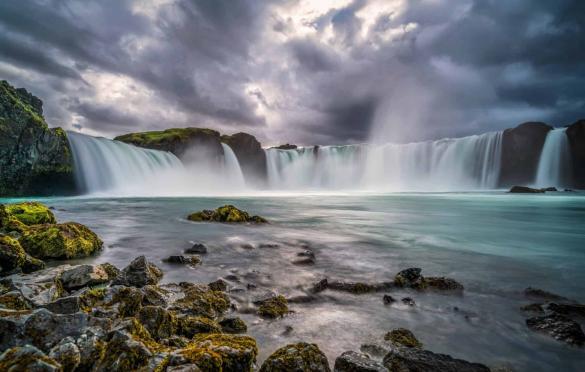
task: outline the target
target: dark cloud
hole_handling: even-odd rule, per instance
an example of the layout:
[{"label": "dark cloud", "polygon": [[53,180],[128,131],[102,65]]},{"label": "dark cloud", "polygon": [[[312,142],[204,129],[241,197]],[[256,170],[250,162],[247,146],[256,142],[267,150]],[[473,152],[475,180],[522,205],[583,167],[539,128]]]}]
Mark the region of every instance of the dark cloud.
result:
[{"label": "dark cloud", "polygon": [[577,0],[540,1],[522,0],[505,1],[483,0],[404,1],[399,7],[381,0],[354,0],[330,9],[300,0],[179,0],[162,1],[99,0],[0,1],[0,75],[44,98],[46,117],[53,124],[111,136],[130,131],[192,125],[210,126],[225,132],[250,131],[266,142],[343,143],[368,140],[372,135],[377,140],[407,141],[468,134],[500,129],[528,120],[543,120],[561,126],[585,116],[585,3]]}]

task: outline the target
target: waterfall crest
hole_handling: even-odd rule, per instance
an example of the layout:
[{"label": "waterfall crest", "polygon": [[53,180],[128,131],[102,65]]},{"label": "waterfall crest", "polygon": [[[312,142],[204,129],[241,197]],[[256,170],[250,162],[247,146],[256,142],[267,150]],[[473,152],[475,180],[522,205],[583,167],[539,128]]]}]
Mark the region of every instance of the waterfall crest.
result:
[{"label": "waterfall crest", "polygon": [[569,178],[571,162],[569,143],[566,133],[566,128],[558,128],[552,130],[547,134],[540,158],[536,177],[535,186],[540,187],[562,187],[569,185]]},{"label": "waterfall crest", "polygon": [[224,151],[224,164],[226,173],[228,177],[230,183],[235,186],[240,188],[244,188],[246,184],[243,173],[238,160],[235,154],[229,145],[222,143],[221,144]]}]

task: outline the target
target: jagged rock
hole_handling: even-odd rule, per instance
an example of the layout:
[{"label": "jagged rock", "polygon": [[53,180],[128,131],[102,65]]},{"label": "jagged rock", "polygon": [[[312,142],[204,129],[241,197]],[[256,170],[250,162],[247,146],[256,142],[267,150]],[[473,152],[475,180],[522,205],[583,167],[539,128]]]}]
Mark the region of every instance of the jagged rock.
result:
[{"label": "jagged rock", "polygon": [[292,264],[299,266],[305,266],[314,265],[315,263],[315,258],[313,257],[305,257],[300,259],[294,260],[293,259]]},{"label": "jagged rock", "polygon": [[80,364],[78,367],[80,371],[92,370],[95,366],[99,364],[105,355],[106,343],[104,340],[104,336],[103,331],[93,328],[89,328],[82,331],[81,335],[77,337],[76,344],[80,353]]},{"label": "jagged rock", "polygon": [[178,326],[177,320],[174,314],[159,306],[143,306],[138,313],[137,318],[155,340],[158,340],[171,337],[172,335],[176,333]]},{"label": "jagged rock", "polygon": [[389,332],[384,336],[384,340],[388,341],[394,345],[401,347],[401,346],[411,348],[422,348],[422,344],[414,335],[411,331],[404,328],[398,328]]},{"label": "jagged rock", "polygon": [[7,236],[0,235],[0,276],[7,275],[19,270],[23,272],[28,273],[43,269],[45,266],[44,262],[34,258],[25,252],[25,251],[17,240]]},{"label": "jagged rock", "polygon": [[41,351],[33,346],[29,345],[21,347],[14,347],[3,352],[0,356],[0,370],[5,371],[26,371],[43,372],[62,371],[62,366],[55,360],[49,357]]},{"label": "jagged rock", "polygon": [[531,304],[520,307],[522,311],[530,314],[537,315],[543,315],[544,313],[544,309],[542,305],[543,304],[539,304],[535,303]]},{"label": "jagged rock", "polygon": [[72,371],[76,369],[79,365],[81,361],[81,355],[78,347],[75,343],[75,340],[71,337],[66,337],[58,344],[51,349],[49,353],[49,357],[55,360],[67,371]]},{"label": "jagged rock", "polygon": [[298,148],[298,146],[293,144],[287,144],[289,143],[273,147],[271,147],[275,149],[286,150],[294,150]]},{"label": "jagged rock", "polygon": [[508,191],[511,193],[526,193],[530,194],[541,193],[545,193],[545,189],[540,189],[523,186],[514,186]]},{"label": "jagged rock", "polygon": [[579,324],[571,319],[559,314],[554,313],[548,315],[530,318],[526,320],[526,324],[530,329],[547,334],[557,340],[568,344],[580,346],[585,343],[585,335]]},{"label": "jagged rock", "polygon": [[191,254],[204,254],[208,253],[208,249],[205,244],[199,243],[194,243],[191,248],[186,249],[184,253]]},{"label": "jagged rock", "polygon": [[569,300],[565,297],[537,288],[529,287],[524,290],[524,295],[529,298],[545,300],[558,301],[567,301]]},{"label": "jagged rock", "polygon": [[311,372],[329,372],[331,371],[326,357],[316,344],[311,344],[303,342],[287,345],[278,349],[265,360],[260,369],[260,372],[294,372],[298,371]]},{"label": "jagged rock", "polygon": [[237,208],[232,205],[225,205],[214,210],[204,210],[190,214],[187,218],[188,220],[198,222],[211,222],[234,223],[267,223],[268,221],[262,217],[258,216],[251,216],[246,212]]},{"label": "jagged rock", "polygon": [[220,321],[219,324],[221,326],[221,330],[225,333],[236,334],[243,333],[247,333],[247,326],[245,322],[241,319],[237,317],[229,317],[231,318],[226,318]]},{"label": "jagged rock", "polygon": [[395,277],[394,280],[395,285],[399,287],[406,287],[411,288],[420,289],[424,288],[424,279],[421,273],[422,269],[418,268],[409,268],[399,272]]},{"label": "jagged rock", "polygon": [[178,319],[178,330],[181,335],[186,337],[190,339],[198,334],[221,333],[221,328],[219,324],[213,320],[205,317],[199,316],[183,316]]},{"label": "jagged rock", "polygon": [[427,350],[423,350],[415,348],[397,348],[390,351],[384,358],[383,365],[391,371],[412,372],[424,371],[427,372],[444,372],[448,371],[467,372],[490,372],[489,368],[481,364],[468,362],[463,360],[453,358],[448,355],[435,353]]},{"label": "jagged rock", "polygon": [[22,274],[14,274],[8,277],[7,278],[15,289],[19,290],[28,300],[36,306],[41,306],[53,302],[64,294],[63,288],[59,284],[57,279],[61,272],[66,269],[72,267],[69,265],[63,265],[61,266],[49,268],[35,272],[34,275]]},{"label": "jagged rock", "polygon": [[289,312],[286,299],[283,295],[279,295],[265,300],[261,302],[258,311],[258,315],[265,318],[276,318],[281,317],[285,315]]},{"label": "jagged rock", "polygon": [[169,372],[201,372],[201,369],[195,364],[184,364],[186,365],[174,366],[168,367],[166,371]]},{"label": "jagged rock", "polygon": [[221,279],[219,279],[215,281],[208,284],[208,285],[211,290],[218,291],[226,291],[228,286],[226,281]]},{"label": "jagged rock", "polygon": [[74,175],[73,159],[65,131],[60,128],[49,128],[43,117],[42,101],[22,88],[16,89],[5,81],[0,81],[0,195],[7,196],[72,194],[76,191]]},{"label": "jagged rock", "polygon": [[360,352],[364,353],[373,358],[380,359],[380,360],[385,356],[392,350],[395,348],[394,346],[389,343],[386,342],[382,343],[376,343],[362,344],[360,347]]},{"label": "jagged rock", "polygon": [[367,355],[359,353],[352,351],[346,351],[339,356],[335,361],[334,372],[387,372],[388,370],[380,363],[376,361],[370,359]]},{"label": "jagged rock", "polygon": [[82,310],[83,305],[80,296],[69,296],[60,298],[52,302],[42,306],[46,309],[56,314],[73,314],[78,312]]},{"label": "jagged rock", "polygon": [[173,264],[177,264],[188,265],[192,267],[194,267],[199,264],[201,263],[201,261],[199,257],[195,256],[191,256],[187,257],[180,255],[173,255],[163,260],[164,262]]},{"label": "jagged rock", "polygon": [[107,274],[110,281],[112,281],[116,278],[117,278],[121,271],[120,269],[109,263],[104,263],[99,265]]},{"label": "jagged rock", "polygon": [[399,272],[394,279],[394,285],[398,287],[409,288],[420,290],[430,289],[434,290],[456,292],[460,293],[463,292],[464,288],[460,283],[453,279],[444,277],[422,277],[420,268],[409,268]]},{"label": "jagged rock", "polygon": [[165,307],[169,304],[165,296],[165,291],[162,289],[154,285],[146,285],[140,289],[141,293],[143,294],[143,298],[142,303],[146,306],[148,305]]},{"label": "jagged rock", "polygon": [[572,186],[581,189],[585,189],[585,120],[581,119],[569,126],[566,131],[566,134],[568,138],[571,157],[572,169]]},{"label": "jagged rock", "polygon": [[117,312],[118,316],[123,317],[129,317],[136,316],[142,307],[143,300],[144,296],[140,289],[134,287],[130,287],[118,285],[108,288],[103,295],[103,299],[101,301],[109,307],[112,307],[112,310]]},{"label": "jagged rock", "polygon": [[101,265],[79,265],[62,271],[58,279],[65,290],[72,290],[84,287],[97,285],[105,283],[109,281],[109,276],[108,274]]},{"label": "jagged rock", "polygon": [[119,276],[115,279],[113,284],[118,284],[127,286],[140,287],[147,285],[155,285],[162,279],[163,273],[157,266],[147,261],[145,256],[140,256],[132,261],[127,267],[123,269]]},{"label": "jagged rock", "polygon": [[94,368],[97,372],[120,371],[134,371],[146,366],[153,353],[141,342],[136,340],[127,332],[115,330],[111,334],[104,352],[104,358]]},{"label": "jagged rock", "polygon": [[21,292],[17,291],[12,291],[0,295],[0,308],[12,310],[32,310],[33,306],[30,301],[23,296]]},{"label": "jagged rock", "polygon": [[237,133],[229,136],[225,135],[221,136],[221,141],[227,144],[234,152],[239,162],[247,184],[258,186],[263,186],[267,176],[267,163],[265,151],[255,137],[246,133]]},{"label": "jagged rock", "polygon": [[61,224],[53,224],[35,225],[28,228],[23,234],[19,241],[25,251],[34,257],[41,259],[47,258],[58,259],[68,259],[86,257],[98,252],[102,249],[103,243],[96,234],[87,227],[81,224],[73,222],[69,222]]}]

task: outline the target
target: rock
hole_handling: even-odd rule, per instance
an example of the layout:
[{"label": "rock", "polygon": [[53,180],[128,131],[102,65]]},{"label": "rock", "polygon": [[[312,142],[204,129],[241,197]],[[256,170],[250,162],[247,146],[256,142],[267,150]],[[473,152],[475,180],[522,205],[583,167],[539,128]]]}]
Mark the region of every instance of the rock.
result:
[{"label": "rock", "polygon": [[522,311],[530,314],[537,315],[543,315],[544,313],[544,309],[541,304],[533,303],[535,304],[531,304],[520,307]]},{"label": "rock", "polygon": [[186,284],[183,289],[183,297],[178,299],[172,303],[172,307],[177,309],[184,314],[203,316],[209,318],[215,318],[221,315],[229,309],[230,303],[229,297],[224,292],[212,290],[207,286],[202,285]]},{"label": "rock", "polygon": [[0,370],[5,371],[28,371],[41,372],[62,371],[62,366],[54,359],[47,356],[43,352],[31,345],[27,345],[22,347],[14,347],[3,352],[0,356]]},{"label": "rock", "polygon": [[312,293],[319,293],[327,289],[328,287],[328,279],[325,278],[314,284],[311,290]]},{"label": "rock", "polygon": [[221,330],[225,333],[236,334],[243,333],[247,333],[247,326],[245,322],[241,319],[237,317],[229,317],[231,318],[226,318],[220,321],[219,324],[221,326]]},{"label": "rock", "polygon": [[174,314],[159,306],[144,306],[139,310],[137,318],[144,327],[155,340],[159,340],[171,337],[171,336],[177,332],[178,326],[178,322]]},{"label": "rock", "polygon": [[400,347],[402,346],[410,348],[422,348],[422,343],[416,338],[412,332],[406,329],[402,328],[398,328],[389,332],[384,336],[384,340],[391,342],[394,345]]},{"label": "rock", "polygon": [[43,195],[62,195],[76,193],[76,187],[72,154],[65,131],[60,128],[49,128],[43,117],[42,101],[22,88],[16,89],[5,81],[0,81],[0,195],[4,196]]},{"label": "rock", "polygon": [[440,354],[429,351],[416,348],[405,348],[399,349],[398,348],[390,351],[384,358],[383,363],[386,368],[391,371],[412,372],[420,371],[433,372],[451,371],[464,372],[490,372],[489,368],[481,364],[468,362],[463,360],[453,358],[448,355]]},{"label": "rock", "polygon": [[285,150],[294,150],[298,148],[297,145],[287,143],[287,144],[280,145],[275,147],[271,147],[274,149]]},{"label": "rock", "polygon": [[267,178],[267,163],[265,151],[255,137],[246,133],[237,133],[229,136],[225,135],[221,136],[221,141],[226,144],[232,149],[238,160],[245,178],[247,184],[255,186],[263,186]]},{"label": "rock", "polygon": [[373,358],[380,359],[380,360],[385,356],[392,350],[396,348],[390,344],[385,342],[386,343],[380,343],[362,344],[360,347],[360,351],[368,355]]},{"label": "rock", "polygon": [[350,282],[334,281],[330,281],[326,284],[328,289],[333,290],[347,292],[354,294],[361,294],[382,291],[392,288],[394,284],[390,282],[372,283]]},{"label": "rock", "polygon": [[500,187],[509,187],[513,185],[524,184],[530,184],[534,181],[543,146],[548,132],[553,128],[545,123],[533,122],[528,122],[520,125],[515,128],[505,130],[502,136],[502,140],[500,182]]},{"label": "rock", "polygon": [[43,306],[46,309],[56,314],[73,314],[82,311],[82,307],[83,305],[80,296],[69,296],[67,297],[63,297],[56,300]]},{"label": "rock", "polygon": [[408,297],[405,297],[401,299],[401,302],[406,305],[411,306],[415,306],[415,302],[412,298]]},{"label": "rock", "polygon": [[388,371],[382,364],[370,359],[367,355],[359,353],[352,351],[346,351],[339,356],[335,361],[334,370],[336,372],[386,372]]},{"label": "rock", "polygon": [[581,119],[569,126],[566,131],[568,139],[572,165],[572,184],[574,188],[585,189],[585,120]]},{"label": "rock", "polygon": [[113,265],[109,263],[105,263],[98,265],[107,273],[109,281],[112,281],[117,278],[120,274],[121,272],[118,268]]},{"label": "rock", "polygon": [[201,263],[201,260],[196,256],[191,256],[187,257],[181,255],[177,255],[173,256],[170,256],[162,261],[173,264],[177,264],[188,265],[192,267],[193,267]]},{"label": "rock", "polygon": [[547,307],[548,310],[561,314],[570,316],[574,316],[585,317],[585,305],[581,304],[563,303],[550,303]]},{"label": "rock", "polygon": [[531,194],[538,193],[543,193],[546,191],[542,189],[538,189],[524,186],[514,186],[508,191],[511,193],[533,193]]},{"label": "rock", "polygon": [[[140,289],[118,285],[108,288],[104,294],[102,300],[104,304],[116,311],[119,317],[131,317],[136,316],[142,307],[143,299],[143,295]],[[97,300],[100,301],[98,294]]]},{"label": "rock", "polygon": [[85,371],[92,370],[96,364],[97,366],[103,358],[105,353],[106,344],[104,340],[104,336],[101,330],[93,328],[88,328],[82,331],[81,335],[76,338],[76,344],[80,352],[80,364],[77,368],[81,371]]},{"label": "rock", "polygon": [[292,261],[292,264],[299,266],[303,266],[314,265],[315,263],[315,258],[313,257],[307,257],[303,258]]},{"label": "rock", "polygon": [[173,359],[182,361],[182,364],[195,364],[203,371],[243,372],[247,371],[252,372],[258,352],[256,342],[253,338],[246,336],[229,335],[219,334],[211,334],[209,335],[197,335],[189,346],[175,353],[175,358],[171,357],[170,365],[172,366],[177,364]]},{"label": "rock", "polygon": [[283,295],[279,295],[268,299],[261,302],[257,312],[259,316],[266,318],[272,318],[272,319],[284,316],[289,312],[286,299]]},{"label": "rock", "polygon": [[9,204],[5,205],[5,209],[9,216],[13,217],[20,222],[28,226],[40,224],[53,224],[57,222],[53,214],[48,207],[41,203],[37,202],[21,202],[23,203]]},{"label": "rock", "polygon": [[91,369],[99,372],[118,371],[133,371],[145,367],[152,355],[149,349],[141,342],[136,340],[128,333],[124,331],[113,331],[109,337],[107,345],[104,351],[104,358]]},{"label": "rock", "polygon": [[396,302],[396,299],[389,295],[384,295],[383,298],[383,303],[386,305],[392,304],[392,303]]},{"label": "rock", "polygon": [[208,284],[208,285],[210,289],[216,291],[220,291],[224,292],[227,290],[228,286],[227,282],[226,281],[222,279],[219,279],[215,281]]},{"label": "rock", "polygon": [[536,299],[548,300],[553,301],[568,301],[568,299],[564,297],[538,288],[529,287],[524,290],[524,295],[529,298]]},{"label": "rock", "polygon": [[418,268],[409,268],[399,272],[394,279],[395,285],[399,287],[406,287],[411,288],[420,289],[424,288],[424,279],[421,273],[422,269]]},{"label": "rock", "polygon": [[219,324],[213,320],[205,317],[197,316],[185,316],[178,319],[178,329],[180,334],[190,339],[194,337],[195,335],[200,334],[221,333],[221,329]]},{"label": "rock", "polygon": [[166,297],[165,299],[164,290],[154,285],[146,285],[140,289],[141,292],[143,296],[142,302],[144,306],[149,306],[147,305],[166,307],[168,303]]},{"label": "rock", "polygon": [[294,372],[298,371],[309,372],[329,372],[331,371],[326,357],[316,344],[311,344],[303,342],[287,345],[278,349],[265,360],[258,372]]},{"label": "rock", "polygon": [[195,364],[184,364],[186,365],[174,366],[169,367],[165,370],[168,372],[202,372],[200,368]]},{"label": "rock", "polygon": [[553,313],[548,315],[530,318],[526,320],[526,323],[529,328],[535,331],[545,333],[557,340],[567,343],[567,344],[580,346],[585,343],[585,334],[578,323],[562,315]]},{"label": "rock", "polygon": [[12,310],[29,310],[33,308],[33,306],[30,301],[23,296],[21,292],[17,291],[11,291],[0,295],[0,308]]},{"label": "rock", "polygon": [[424,282],[425,286],[430,289],[442,291],[463,292],[464,288],[463,285],[453,279],[444,277],[425,277]]},{"label": "rock", "polygon": [[313,251],[309,250],[305,250],[296,254],[298,255],[296,256],[302,257],[306,257],[310,258],[315,259],[315,255]]},{"label": "rock", "polygon": [[147,261],[145,256],[140,256],[132,261],[127,267],[123,269],[119,276],[114,280],[113,284],[126,285],[124,286],[142,287],[146,285],[155,285],[162,279],[163,273],[157,266]]},{"label": "rock", "polygon": [[17,240],[7,236],[0,235],[0,276],[8,275],[17,271],[21,271],[27,273],[43,269],[45,266],[44,262],[34,258],[26,253]]},{"label": "rock", "polygon": [[12,288],[16,289],[22,293],[24,297],[36,306],[41,306],[50,303],[64,295],[64,291],[58,282],[57,278],[63,270],[70,267],[69,265],[62,265],[64,266],[53,267],[41,270],[34,273],[34,275],[22,274],[13,274],[5,279],[11,283]]},{"label": "rock", "polygon": [[81,361],[81,355],[78,347],[75,343],[74,339],[70,337],[65,337],[61,342],[51,349],[49,353],[49,357],[55,360],[67,371],[72,371],[76,369],[79,365]]},{"label": "rock", "polygon": [[184,253],[191,254],[204,254],[208,253],[208,249],[205,244],[199,243],[194,243],[193,246],[185,250]]},{"label": "rock", "polygon": [[27,253],[37,258],[42,259],[48,258],[57,259],[68,259],[86,257],[98,252],[102,249],[103,243],[95,233],[85,226],[81,224],[73,222],[69,222],[61,224],[53,224],[35,225],[28,228],[20,239],[20,243]]},{"label": "rock", "polygon": [[204,210],[190,214],[187,218],[188,220],[198,222],[211,222],[234,223],[267,223],[267,220],[259,216],[250,216],[248,213],[237,208],[232,205],[225,205],[214,210]]},{"label": "rock", "polygon": [[65,290],[72,290],[84,287],[97,285],[105,283],[109,281],[109,277],[106,271],[99,265],[79,265],[62,271],[58,279]]},{"label": "rock", "polygon": [[545,188],[541,188],[542,191],[547,192],[558,192],[558,189],[555,187],[547,187]]}]

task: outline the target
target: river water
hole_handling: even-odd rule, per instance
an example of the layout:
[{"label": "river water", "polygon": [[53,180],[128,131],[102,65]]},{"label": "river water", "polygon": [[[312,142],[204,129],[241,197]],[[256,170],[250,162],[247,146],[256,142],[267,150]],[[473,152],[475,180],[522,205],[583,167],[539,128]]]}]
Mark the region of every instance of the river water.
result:
[{"label": "river water", "polygon": [[[402,326],[413,331],[427,349],[492,366],[507,365],[520,371],[585,370],[585,352],[531,331],[525,325],[526,316],[518,308],[531,302],[522,295],[523,288],[535,286],[585,303],[585,195],[581,193],[549,193],[542,195],[518,195],[501,192],[483,193],[438,193],[271,195],[230,198],[55,198],[40,200],[54,207],[58,221],[77,221],[87,225],[99,234],[106,246],[101,254],[83,262],[109,262],[122,268],[138,255],[145,255],[163,269],[165,282],[207,282],[235,273],[241,281],[232,287],[244,289],[249,282],[258,288],[235,293],[240,309],[245,309],[247,301],[269,290],[289,296],[299,295],[322,277],[365,282],[391,280],[395,273],[409,267],[422,267],[423,274],[453,277],[465,286],[464,296],[398,291],[391,293],[396,298],[411,296],[417,306],[383,305],[382,293],[358,295],[328,291],[321,294],[316,302],[290,305],[294,313],[280,320],[267,321],[250,314],[236,314],[248,322],[249,332],[260,344],[260,362],[281,345],[301,340],[317,343],[332,363],[344,350],[359,350],[361,343],[381,341],[385,332]],[[229,203],[269,219],[271,223],[266,227],[188,222],[185,218],[190,212],[213,208]],[[203,264],[193,269],[161,263],[162,258],[181,253],[194,242],[204,242],[209,248],[209,254],[202,256]],[[316,265],[296,266],[291,263],[307,246],[316,253]]]}]

